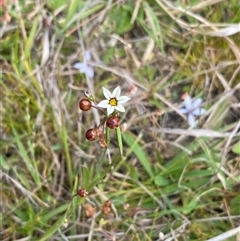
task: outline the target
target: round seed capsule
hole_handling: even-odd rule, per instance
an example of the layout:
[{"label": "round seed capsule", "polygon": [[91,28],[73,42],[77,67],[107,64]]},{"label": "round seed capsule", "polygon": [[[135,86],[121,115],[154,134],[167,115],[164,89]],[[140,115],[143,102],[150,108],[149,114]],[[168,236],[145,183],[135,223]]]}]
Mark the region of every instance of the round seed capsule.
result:
[{"label": "round seed capsule", "polygon": [[88,129],[85,134],[86,139],[90,141],[93,141],[97,139],[99,135],[99,133],[97,129],[93,128],[89,129]]},{"label": "round seed capsule", "polygon": [[118,117],[116,116],[111,116],[107,119],[106,124],[109,128],[114,129],[118,127],[120,123],[120,121]]},{"label": "round seed capsule", "polygon": [[83,111],[88,111],[91,107],[92,106],[91,101],[90,101],[87,99],[81,99],[79,102],[79,108]]}]

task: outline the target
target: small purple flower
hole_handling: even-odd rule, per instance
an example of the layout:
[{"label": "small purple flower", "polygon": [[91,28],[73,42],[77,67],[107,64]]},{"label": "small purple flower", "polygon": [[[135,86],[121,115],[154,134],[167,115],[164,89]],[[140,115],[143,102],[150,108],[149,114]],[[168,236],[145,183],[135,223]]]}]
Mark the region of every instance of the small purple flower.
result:
[{"label": "small purple flower", "polygon": [[199,116],[204,114],[206,111],[205,109],[201,108],[200,109],[201,102],[202,104],[202,99],[200,98],[198,98],[194,100],[192,100],[190,96],[186,96],[184,100],[185,108],[183,108],[179,109],[179,112],[188,116],[188,122],[191,127],[194,127],[195,125],[195,116]]},{"label": "small purple flower", "polygon": [[91,56],[89,51],[86,51],[84,54],[84,62],[77,62],[72,66],[76,69],[80,69],[78,70],[82,73],[85,73],[86,77],[93,78],[94,76],[94,72],[93,67],[87,62],[91,60]]}]

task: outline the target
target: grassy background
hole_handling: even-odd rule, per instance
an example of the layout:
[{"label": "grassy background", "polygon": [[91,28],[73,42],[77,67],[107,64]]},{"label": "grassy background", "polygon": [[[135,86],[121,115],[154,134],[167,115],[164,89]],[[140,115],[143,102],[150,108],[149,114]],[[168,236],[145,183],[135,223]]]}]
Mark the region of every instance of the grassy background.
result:
[{"label": "grassy background", "polygon": [[[23,1],[10,0],[1,2],[1,80],[0,84],[1,102],[1,240],[174,240],[208,240],[219,235],[218,240],[236,240],[237,228],[240,224],[240,162],[239,153],[240,107],[240,38],[239,34],[240,6],[239,0],[224,1],[168,0],[105,1],[91,0],[87,1],[75,0]],[[103,100],[102,86],[112,90],[119,85],[122,89],[122,93],[132,98],[125,106],[127,111],[121,116],[124,158],[120,158],[115,132],[111,130],[111,140],[107,150],[102,149],[98,142],[90,142],[85,139],[86,130],[96,125],[102,117],[97,111],[81,112],[78,108],[78,101],[84,97],[84,90],[91,90],[97,101]],[[197,129],[189,128],[186,120],[176,112],[182,102],[181,97],[184,92],[203,98],[203,106],[208,112],[198,120]],[[84,48],[91,51],[96,76],[91,80],[72,68],[74,62],[82,60]],[[87,188],[88,198],[73,197],[79,187]],[[101,210],[107,200],[112,201],[112,212],[106,215]],[[229,231],[233,232],[224,239],[223,234]]]}]

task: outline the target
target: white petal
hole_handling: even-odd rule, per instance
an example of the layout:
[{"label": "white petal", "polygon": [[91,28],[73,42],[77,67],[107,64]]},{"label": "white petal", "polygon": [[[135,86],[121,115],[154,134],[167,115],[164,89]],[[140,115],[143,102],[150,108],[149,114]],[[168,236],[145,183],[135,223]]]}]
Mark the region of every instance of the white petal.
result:
[{"label": "white petal", "polygon": [[81,62],[76,62],[73,66],[73,68],[77,69],[81,69],[85,68],[85,63]]},{"label": "white petal", "polygon": [[118,104],[115,108],[117,110],[121,112],[125,112],[125,108],[121,105]]},{"label": "white petal", "polygon": [[187,114],[188,112],[189,111],[185,108],[181,108],[180,110],[179,108],[179,112],[183,114]]},{"label": "white petal", "polygon": [[107,108],[109,104],[109,101],[108,100],[105,100],[101,101],[101,102],[97,104],[97,106],[103,108]]},{"label": "white petal", "polygon": [[85,73],[88,77],[93,78],[94,76],[94,71],[92,67],[91,66],[87,66],[86,69]]},{"label": "white petal", "polygon": [[85,61],[89,61],[91,59],[91,55],[89,51],[85,51],[84,55],[84,59]]},{"label": "white petal", "polygon": [[120,97],[121,91],[121,90],[119,86],[118,86],[113,90],[112,95],[112,97],[116,97],[117,101],[119,97]]},{"label": "white petal", "polygon": [[192,100],[190,96],[188,96],[184,99],[184,103],[187,110],[191,110]]},{"label": "white petal", "polygon": [[107,114],[109,115],[113,113],[115,109],[113,106],[109,105],[107,107]]},{"label": "white petal", "polygon": [[188,116],[188,122],[191,127],[194,127],[195,125],[195,119],[194,115],[190,113]]},{"label": "white petal", "polygon": [[112,96],[111,92],[105,88],[103,86],[103,93],[106,99],[109,100]]},{"label": "white petal", "polygon": [[201,105],[202,101],[202,99],[200,98],[196,98],[198,99],[193,100],[191,107],[192,111],[193,110],[197,108]]},{"label": "white petal", "polygon": [[206,111],[206,110],[202,108],[198,108],[193,111],[192,112],[193,115],[198,116],[203,115]]},{"label": "white petal", "polygon": [[126,96],[119,96],[121,97],[117,98],[118,103],[121,104],[125,103],[126,102],[131,99],[132,98],[130,98]]}]

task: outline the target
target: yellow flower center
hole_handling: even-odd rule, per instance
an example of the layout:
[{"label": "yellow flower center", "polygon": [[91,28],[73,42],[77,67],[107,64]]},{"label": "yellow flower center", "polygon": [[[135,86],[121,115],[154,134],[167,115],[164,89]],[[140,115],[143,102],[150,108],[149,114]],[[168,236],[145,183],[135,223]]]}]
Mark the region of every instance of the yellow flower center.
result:
[{"label": "yellow flower center", "polygon": [[109,100],[109,104],[112,106],[117,106],[117,99],[116,98],[112,98]]}]

